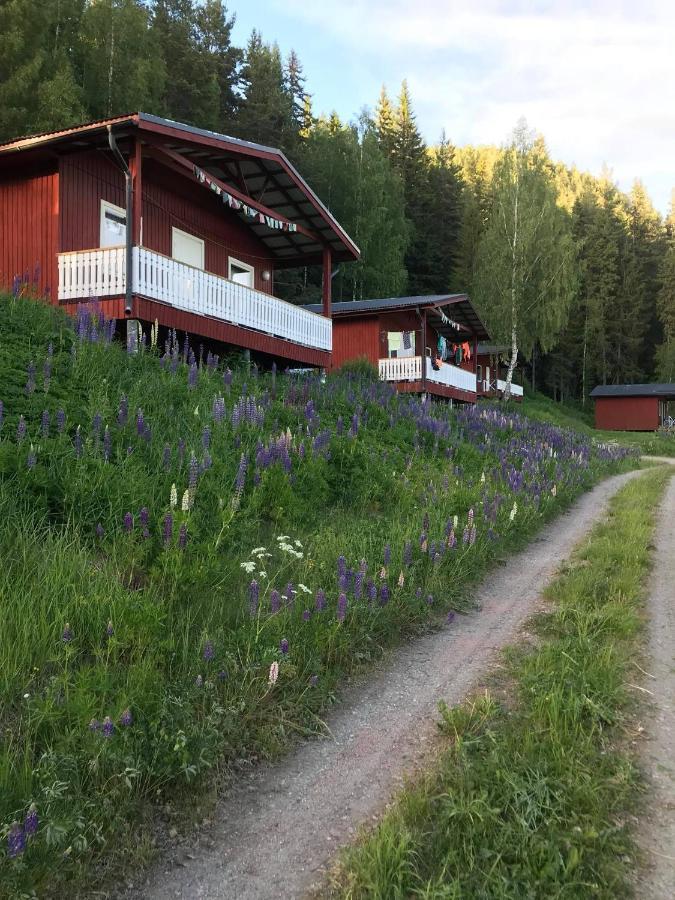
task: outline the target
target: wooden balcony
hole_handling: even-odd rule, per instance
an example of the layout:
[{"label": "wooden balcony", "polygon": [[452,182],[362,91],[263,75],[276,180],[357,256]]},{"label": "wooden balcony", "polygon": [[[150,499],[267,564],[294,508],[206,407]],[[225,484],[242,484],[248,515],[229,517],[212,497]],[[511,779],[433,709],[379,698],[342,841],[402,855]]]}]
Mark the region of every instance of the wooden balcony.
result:
[{"label": "wooden balcony", "polygon": [[[133,250],[133,295],[153,300],[193,315],[205,317],[259,332],[306,347],[330,352],[332,344],[332,323],[330,319],[262,292],[182,263],[151,250],[135,246]],[[126,286],[125,247],[116,247],[58,254],[59,283],[58,294],[59,301],[123,296]]]},{"label": "wooden balcony", "polygon": [[422,356],[386,358],[379,360],[379,379],[397,383],[401,391],[425,391],[462,400],[475,401],[477,386],[475,373],[460,368],[451,364],[443,363],[438,370],[433,369],[430,358],[426,358],[425,381],[422,380]]}]

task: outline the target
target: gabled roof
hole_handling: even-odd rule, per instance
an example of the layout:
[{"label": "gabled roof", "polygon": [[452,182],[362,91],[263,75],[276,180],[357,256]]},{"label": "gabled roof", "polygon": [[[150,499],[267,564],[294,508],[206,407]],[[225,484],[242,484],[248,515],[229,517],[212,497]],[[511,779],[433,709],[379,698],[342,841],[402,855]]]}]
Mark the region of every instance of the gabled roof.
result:
[{"label": "gabled roof", "polygon": [[631,384],[598,386],[591,392],[590,396],[595,398],[600,397],[660,397],[666,399],[675,399],[675,383],[654,383],[652,384]]},{"label": "gabled roof", "polygon": [[281,265],[291,265],[301,256],[301,263],[320,262],[324,243],[330,247],[334,261],[349,261],[358,259],[360,251],[331,213],[280,149],[243,140],[145,113],[139,112],[96,121],[57,131],[22,137],[0,145],[0,163],[18,153],[47,156],[103,146],[107,140],[107,129],[110,124],[118,142],[138,131],[150,139],[157,138],[168,149],[180,154],[201,169],[244,193],[259,203],[303,227],[304,231],[290,232],[269,229],[265,224],[251,222],[250,227],[272,252]]},{"label": "gabled roof", "polygon": [[[339,302],[333,303],[331,309],[333,318],[366,316],[391,311],[400,311],[406,309],[427,309],[430,313],[429,319],[430,323],[438,333],[455,340],[460,336],[457,330],[447,323],[445,319],[452,320],[480,339],[489,340],[490,335],[472,304],[467,294],[444,294],[376,299],[370,300]],[[313,304],[307,307],[314,311],[321,311],[321,305]]]}]

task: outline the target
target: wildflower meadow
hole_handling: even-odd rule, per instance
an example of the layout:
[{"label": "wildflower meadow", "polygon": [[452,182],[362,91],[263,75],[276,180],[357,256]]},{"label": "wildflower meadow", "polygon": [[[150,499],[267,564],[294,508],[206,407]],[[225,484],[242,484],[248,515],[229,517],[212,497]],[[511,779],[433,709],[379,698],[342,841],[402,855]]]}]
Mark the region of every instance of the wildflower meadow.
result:
[{"label": "wildflower meadow", "polygon": [[124,346],[95,306],[83,307],[75,320],[35,301],[5,297],[0,301],[0,616],[0,895],[64,893],[73,885],[93,884],[117,860],[132,857],[150,828],[148,810],[185,799],[237,760],[279,755],[296,737],[321,730],[321,715],[347,676],[417,630],[452,626],[453,614],[471,606],[471,583],[491,564],[509,554],[597,478],[636,464],[632,451],[597,444],[573,432],[530,421],[518,412],[490,405],[459,409],[398,394],[362,364],[325,377],[246,367],[239,357],[220,359],[191,337],[158,332]]}]

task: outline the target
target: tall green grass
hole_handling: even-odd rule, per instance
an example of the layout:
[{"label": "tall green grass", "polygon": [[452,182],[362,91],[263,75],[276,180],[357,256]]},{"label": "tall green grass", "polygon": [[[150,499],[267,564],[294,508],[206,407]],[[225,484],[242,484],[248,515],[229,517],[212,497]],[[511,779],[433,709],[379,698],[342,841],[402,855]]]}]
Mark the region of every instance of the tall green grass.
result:
[{"label": "tall green grass", "polygon": [[642,619],[642,603],[654,526],[654,512],[670,473],[658,468],[626,485],[613,500],[607,521],[597,526],[547,592],[553,608],[536,621],[536,644],[514,648],[507,654],[508,672],[500,686],[513,696],[513,704],[503,705],[490,692],[453,709],[442,706],[442,729],[447,746],[435,770],[405,791],[374,832],[347,853],[334,895],[355,900],[506,898],[599,897],[609,900],[629,894],[628,876],[636,863],[627,814],[636,799],[638,776],[627,738],[634,733],[634,694],[630,687],[639,675],[634,665]]}]

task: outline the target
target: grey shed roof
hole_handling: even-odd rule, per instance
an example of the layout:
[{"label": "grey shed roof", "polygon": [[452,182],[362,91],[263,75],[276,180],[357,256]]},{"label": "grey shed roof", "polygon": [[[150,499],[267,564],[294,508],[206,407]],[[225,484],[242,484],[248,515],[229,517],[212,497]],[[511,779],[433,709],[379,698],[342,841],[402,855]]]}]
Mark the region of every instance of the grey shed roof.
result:
[{"label": "grey shed roof", "polygon": [[595,398],[600,397],[660,397],[666,399],[675,399],[675,383],[651,383],[649,384],[631,384],[598,386],[592,391],[590,396]]}]

